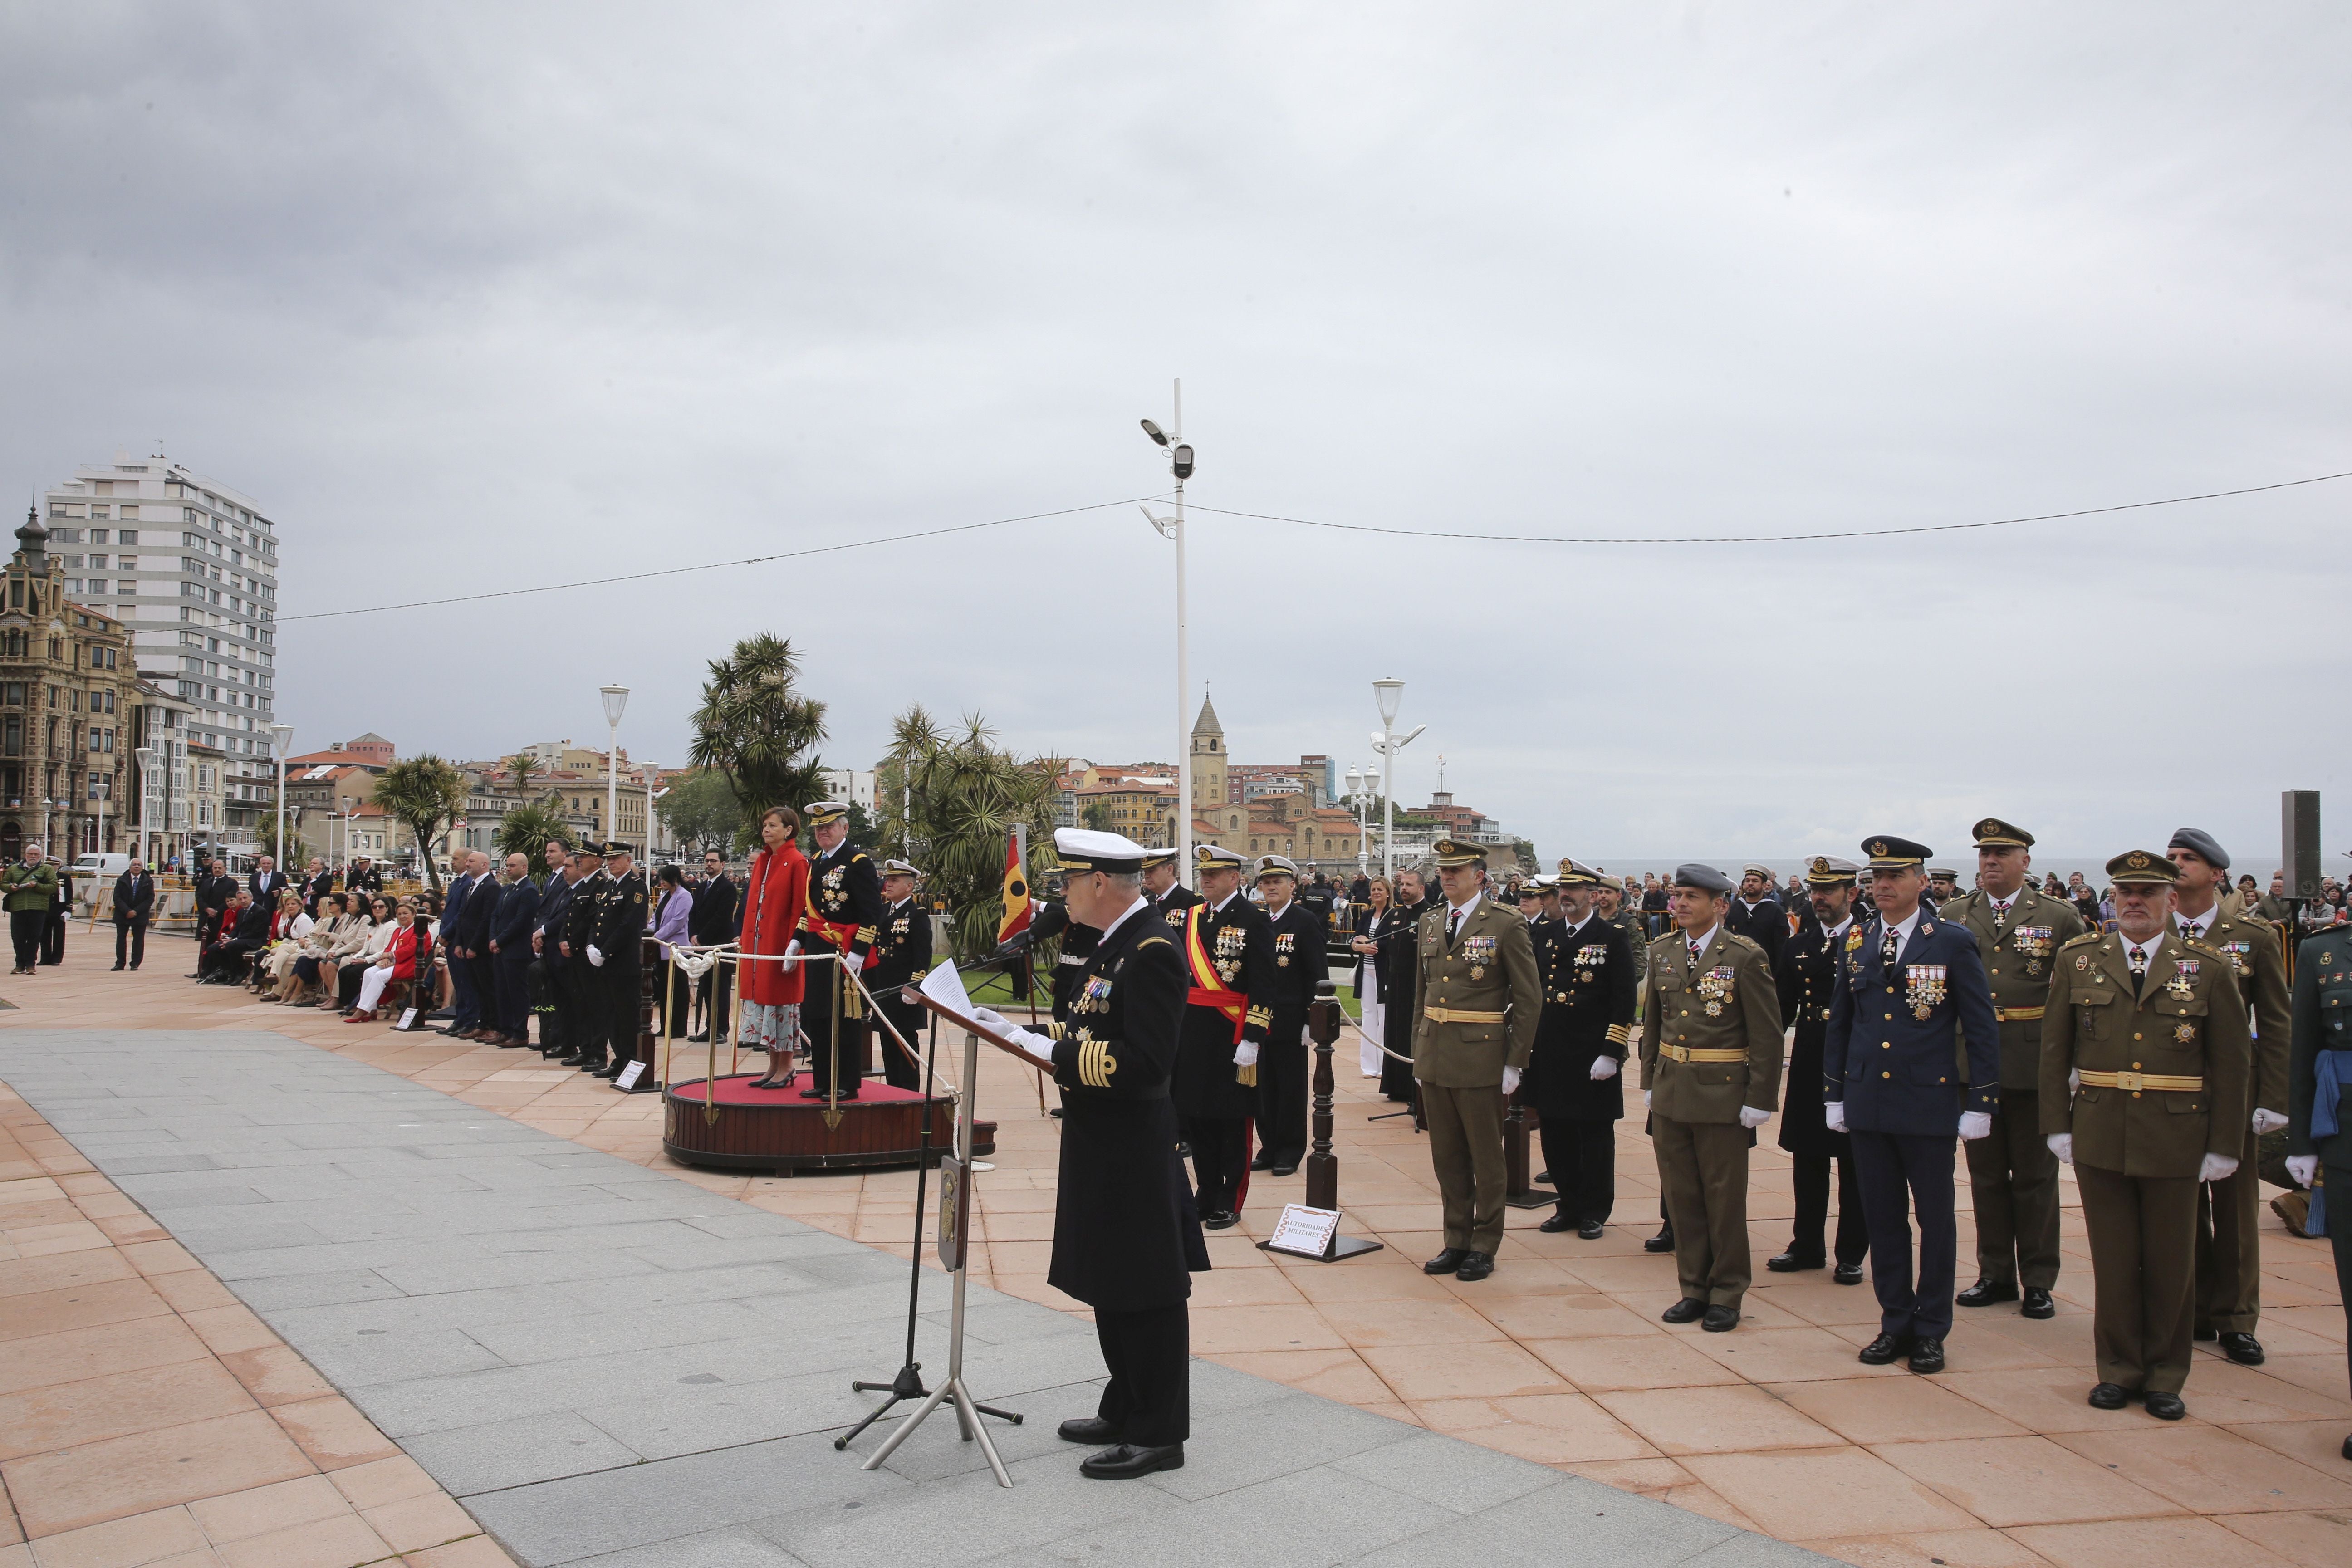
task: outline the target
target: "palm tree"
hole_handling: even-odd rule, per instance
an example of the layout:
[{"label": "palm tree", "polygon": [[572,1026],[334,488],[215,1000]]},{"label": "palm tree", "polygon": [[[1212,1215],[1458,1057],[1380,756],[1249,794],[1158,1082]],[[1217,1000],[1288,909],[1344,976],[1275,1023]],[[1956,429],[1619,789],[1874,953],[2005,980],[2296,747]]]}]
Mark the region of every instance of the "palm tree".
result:
[{"label": "palm tree", "polygon": [[997,748],[983,717],[967,714],[961,735],[945,739],[918,708],[901,718],[895,731],[905,747],[898,764],[907,769],[912,802],[911,838],[923,844],[929,891],[945,900],[956,926],[960,951],[971,956],[992,950],[1003,905],[1001,893],[1007,842],[1018,824],[1028,827],[1032,868],[1051,864],[1052,791],[1064,765],[1060,758],[1021,758]]},{"label": "palm tree", "polygon": [[572,844],[573,833],[562,816],[541,804],[523,804],[507,811],[501,818],[495,840],[501,856],[520,852],[529,857],[535,871],[539,868],[544,846],[551,841],[562,841],[568,848]]},{"label": "palm tree", "polygon": [[821,766],[814,749],[825,736],[825,704],[803,695],[797,688],[798,660],[789,641],[763,633],[740,641],[727,658],[710,661],[700,706],[692,716],[696,732],[688,752],[693,765],[721,773],[750,819],[775,804],[797,807],[817,797],[823,786]]},{"label": "palm tree", "polygon": [[531,752],[519,752],[505,759],[503,764],[512,776],[512,793],[518,799],[528,801],[530,777],[539,770],[539,760]]},{"label": "palm tree", "polygon": [[432,850],[432,839],[464,810],[467,792],[465,775],[454,765],[434,754],[428,753],[390,764],[374,783],[373,803],[411,829],[429,887],[437,893],[441,885]]}]

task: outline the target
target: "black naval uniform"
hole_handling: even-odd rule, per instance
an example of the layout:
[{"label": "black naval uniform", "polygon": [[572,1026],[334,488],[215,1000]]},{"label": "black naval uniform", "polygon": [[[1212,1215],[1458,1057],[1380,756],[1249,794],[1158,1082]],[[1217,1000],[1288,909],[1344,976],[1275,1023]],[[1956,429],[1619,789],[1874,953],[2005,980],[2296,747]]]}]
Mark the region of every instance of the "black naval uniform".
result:
[{"label": "black naval uniform", "polygon": [[530,970],[533,984],[533,1009],[540,1016],[539,1044],[542,1056],[551,1058],[570,1054],[574,1047],[574,1023],[565,987],[564,972],[570,967],[561,951],[575,885],[562,871],[551,872],[541,892],[537,930],[540,936],[540,952]]},{"label": "black naval uniform", "polygon": [[1541,1150],[1559,1194],[1557,1218],[1569,1226],[1604,1225],[1612,1214],[1614,1195],[1614,1123],[1623,1117],[1622,1071],[1595,1080],[1591,1068],[1604,1056],[1622,1064],[1627,1054],[1640,976],[1626,931],[1594,913],[1579,925],[1544,920],[1530,927],[1545,1000],[1521,1097],[1538,1110]]},{"label": "black naval uniform", "polygon": [[1152,1447],[1181,1444],[1189,1436],[1189,1272],[1209,1267],[1197,1217],[1189,1210],[1170,1091],[1188,984],[1177,945],[1140,900],[1097,942],[1054,1026],[1054,1076],[1065,1097],[1049,1284],[1091,1307],[1108,1377],[1097,1413],[1127,1444]]},{"label": "black naval uniform", "polygon": [[[906,1004],[898,996],[904,987],[919,984],[931,966],[932,944],[931,916],[915,897],[911,896],[887,910],[880,922],[870,964],[864,976],[883,1015],[911,1048],[919,1050],[926,1010],[919,1004]],[[920,1066],[885,1032],[879,1044],[887,1083],[897,1088],[919,1091],[921,1080]]]},{"label": "black naval uniform", "polygon": [[607,1018],[594,969],[589,963],[585,948],[594,939],[604,891],[614,880],[600,868],[576,884],[566,910],[562,938],[571,949],[559,973],[559,984],[567,1005],[566,1037],[574,1048],[562,1062],[590,1071],[601,1070],[604,1061]]},{"label": "black naval uniform", "polygon": [[1289,1172],[1304,1161],[1307,1142],[1308,1058],[1304,1036],[1308,1006],[1315,999],[1317,984],[1328,978],[1328,920],[1295,898],[1278,916],[1268,916],[1273,970],[1265,1000],[1270,1016],[1258,1065],[1255,1116],[1261,1147],[1255,1164],[1278,1172]]},{"label": "black naval uniform", "polygon": [[641,947],[647,928],[646,885],[643,871],[635,868],[620,878],[608,879],[597,901],[594,942],[604,959],[602,966],[591,970],[600,989],[598,1004],[604,1023],[604,1037],[613,1057],[602,1075],[616,1078],[639,1049],[642,995]]},{"label": "black naval uniform", "polygon": [[1786,910],[1769,891],[1764,899],[1751,906],[1735,892],[1723,922],[1727,931],[1748,937],[1764,950],[1769,968],[1776,973],[1790,933]]},{"label": "black naval uniform", "polygon": [[[1242,1039],[1259,1043],[1262,1068],[1270,1015],[1274,969],[1270,924],[1263,910],[1237,891],[1217,907],[1197,899],[1164,925],[1189,973],[1171,1093],[1182,1137],[1191,1146],[1196,1180],[1196,1209],[1204,1221],[1240,1213],[1251,1164],[1250,1126],[1256,1109],[1256,1094],[1233,1059]],[[1198,950],[1222,984],[1238,994],[1243,1012],[1239,1032],[1228,1009],[1196,999],[1207,994],[1192,955],[1197,936]]]},{"label": "black naval uniform", "polygon": [[1868,1254],[1869,1234],[1849,1135],[1826,1127],[1823,1091],[1822,1052],[1846,935],[1853,927],[1851,918],[1831,931],[1809,915],[1783,949],[1775,974],[1782,1016],[1794,1026],[1778,1144],[1790,1154],[1796,1206],[1791,1238],[1784,1258],[1768,1259],[1767,1269],[1780,1272],[1822,1268],[1827,1261],[1824,1246],[1832,1160],[1836,1167],[1839,1210],[1833,1254],[1840,1271],[1858,1269]]},{"label": "black naval uniform", "polygon": [[[810,854],[809,897],[811,910],[803,914],[796,935],[803,952],[847,952],[864,962],[871,952],[884,912],[877,869],[869,856],[845,838],[832,852]],[[811,976],[811,993],[800,1016],[811,1047],[812,1089],[803,1092],[803,1098],[822,1098],[837,1088],[838,1099],[857,1098],[863,1070],[865,1018],[862,1000],[839,963],[828,962]],[[834,1063],[836,1047],[841,1057],[836,1081]]]}]

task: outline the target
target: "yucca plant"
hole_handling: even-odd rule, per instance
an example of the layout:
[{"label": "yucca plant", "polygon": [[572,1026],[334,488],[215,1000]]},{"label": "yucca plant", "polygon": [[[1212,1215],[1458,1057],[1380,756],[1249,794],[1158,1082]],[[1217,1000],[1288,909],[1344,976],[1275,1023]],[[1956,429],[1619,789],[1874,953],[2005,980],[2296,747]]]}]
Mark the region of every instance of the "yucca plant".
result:
[{"label": "yucca plant", "polygon": [[894,722],[894,747],[886,764],[890,799],[878,802],[885,833],[920,846],[928,892],[946,902],[960,957],[982,957],[992,950],[1003,908],[1002,889],[1006,843],[1018,824],[1028,827],[1032,875],[1055,862],[1051,846],[1053,785],[1063,768],[1059,758],[1022,758],[998,748],[983,717],[966,715],[961,734],[948,735],[918,706]]},{"label": "yucca plant", "polygon": [[695,767],[715,769],[725,777],[751,824],[770,805],[785,805],[797,809],[819,796],[822,788],[821,765],[814,748],[825,738],[824,704],[803,695],[797,688],[798,658],[788,640],[764,633],[739,641],[728,658],[710,661],[700,706],[692,716],[696,732],[688,752]]}]

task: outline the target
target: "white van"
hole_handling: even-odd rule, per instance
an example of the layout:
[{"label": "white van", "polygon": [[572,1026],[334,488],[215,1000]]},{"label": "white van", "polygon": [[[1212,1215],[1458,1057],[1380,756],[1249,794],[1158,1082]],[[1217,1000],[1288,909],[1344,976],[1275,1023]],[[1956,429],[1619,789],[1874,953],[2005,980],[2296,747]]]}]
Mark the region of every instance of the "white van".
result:
[{"label": "white van", "polygon": [[131,857],[121,853],[85,853],[71,864],[69,871],[78,883],[92,879],[102,879],[110,888],[114,879],[129,869]]}]

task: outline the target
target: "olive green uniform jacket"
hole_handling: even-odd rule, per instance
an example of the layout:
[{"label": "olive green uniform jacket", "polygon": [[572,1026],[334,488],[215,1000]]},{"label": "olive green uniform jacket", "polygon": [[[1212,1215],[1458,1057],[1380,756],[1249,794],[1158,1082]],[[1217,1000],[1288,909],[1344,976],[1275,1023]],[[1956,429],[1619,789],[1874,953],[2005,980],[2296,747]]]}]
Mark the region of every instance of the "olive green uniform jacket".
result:
[{"label": "olive green uniform jacket", "polygon": [[1450,943],[1446,936],[1451,909],[1443,898],[1421,918],[1416,933],[1416,995],[1422,1010],[1413,1026],[1414,1076],[1425,1083],[1453,1089],[1500,1086],[1506,1066],[1524,1072],[1530,1058],[1544,1001],[1528,922],[1516,910],[1483,895]]},{"label": "olive green uniform jacket", "polygon": [[[1737,1123],[1743,1105],[1770,1112],[1777,1105],[1784,1036],[1775,981],[1760,945],[1718,925],[1696,965],[1688,963],[1686,935],[1676,928],[1649,945],[1645,973],[1648,990],[1640,1054],[1654,1115],[1695,1123]],[[1685,1052],[1738,1052],[1740,1059],[1683,1060]]]},{"label": "olive green uniform jacket", "polygon": [[[2224,911],[2205,928],[2199,942],[2221,952],[2229,960],[2244,1004],[2252,1009],[2255,1031],[2248,1111],[2258,1108],[2286,1115],[2293,1023],[2283,944],[2276,928],[2265,921]],[[2168,934],[2177,933],[2177,922]]]},{"label": "olive green uniform jacket", "polygon": [[2027,888],[2021,889],[1997,929],[1992,900],[1975,889],[1943,903],[1937,912],[1946,921],[1963,925],[1974,934],[1986,968],[1999,1026],[1999,1085],[2006,1090],[2027,1091],[2039,1089],[2043,1017],[2059,949],[2085,932],[2083,922],[2071,903]]},{"label": "olive green uniform jacket", "polygon": [[[2120,933],[2089,933],[2060,950],[2043,1024],[2040,1106],[2042,1133],[2072,1133],[2074,1162],[2136,1178],[2196,1179],[2206,1152],[2242,1158],[2249,1118],[2250,1047],[2246,1009],[2227,957],[2214,949],[2187,943],[2168,930],[2141,984],[2136,988]],[[2148,1087],[2138,1080],[2142,1074],[2198,1087]],[[2121,1074],[2120,1083],[2094,1083],[2092,1077]],[[2068,1076],[2075,1070],[2084,1078],[2070,1096]]]}]

